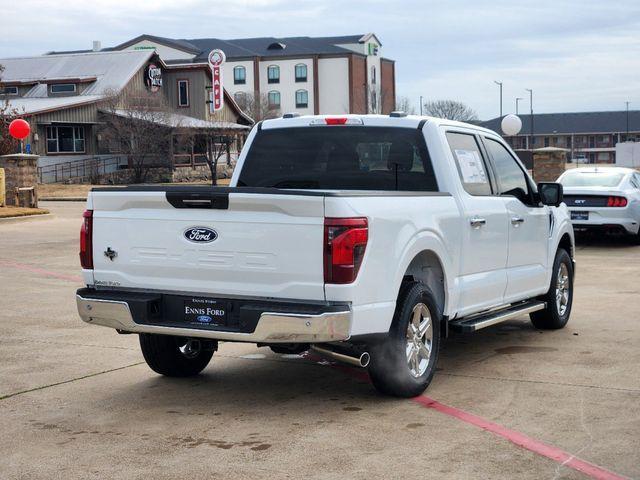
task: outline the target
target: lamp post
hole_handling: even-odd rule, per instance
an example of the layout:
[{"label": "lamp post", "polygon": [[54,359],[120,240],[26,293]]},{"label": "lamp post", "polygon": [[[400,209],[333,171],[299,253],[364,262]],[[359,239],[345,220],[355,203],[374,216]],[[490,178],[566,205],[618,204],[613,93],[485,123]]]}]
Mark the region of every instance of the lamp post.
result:
[{"label": "lamp post", "polygon": [[500,97],[500,117],[502,117],[503,113],[503,97],[502,93],[503,89],[503,83],[498,81],[494,81],[495,84],[499,85]]},{"label": "lamp post", "polygon": [[532,151],[533,149],[534,137],[534,128],[533,107],[533,90],[531,89],[524,89],[529,92],[530,96],[530,126],[531,146],[530,145]]},{"label": "lamp post", "polygon": [[626,140],[624,141],[628,141],[629,135],[629,106],[630,102],[626,100]]},{"label": "lamp post", "polygon": [[422,117],[423,113],[423,97],[421,94],[420,99],[420,114]]},{"label": "lamp post", "polygon": [[519,111],[519,101],[523,99],[522,97],[517,97],[515,100],[515,114],[518,115]]}]

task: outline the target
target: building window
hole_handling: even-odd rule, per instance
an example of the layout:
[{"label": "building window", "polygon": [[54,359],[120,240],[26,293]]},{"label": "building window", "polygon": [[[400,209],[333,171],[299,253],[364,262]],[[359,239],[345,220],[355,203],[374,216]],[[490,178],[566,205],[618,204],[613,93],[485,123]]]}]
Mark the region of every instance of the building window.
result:
[{"label": "building window", "polygon": [[7,86],[0,88],[0,95],[18,95],[18,87],[16,86]]},{"label": "building window", "polygon": [[273,109],[280,108],[280,92],[276,91],[272,91],[268,92],[268,104],[269,108]]},{"label": "building window", "polygon": [[299,90],[295,92],[296,104],[296,108],[307,108],[308,106],[308,91],[306,90]]},{"label": "building window", "polygon": [[47,148],[47,153],[85,153],[85,132],[83,126],[46,126]]},{"label": "building window", "polygon": [[371,69],[371,82],[372,84],[376,84],[377,82],[376,74],[376,70],[375,66],[372,66]]},{"label": "building window", "polygon": [[241,109],[246,109],[247,99],[245,92],[236,92],[234,95],[234,99],[235,101]]},{"label": "building window", "polygon": [[268,76],[268,83],[279,83],[280,81],[280,70],[279,66],[274,65],[270,65],[267,70]]},{"label": "building window", "polygon": [[306,82],[307,80],[307,66],[304,64],[297,64],[295,67],[295,81],[298,82]]},{"label": "building window", "polygon": [[76,92],[76,85],[72,83],[68,83],[66,84],[54,84],[50,85],[50,92],[53,93],[72,93]]},{"label": "building window", "polygon": [[550,141],[549,137],[544,137],[544,147],[549,147],[549,143]]},{"label": "building window", "polygon": [[178,80],[178,107],[189,107],[189,80]]},{"label": "building window", "polygon": [[234,84],[245,84],[246,82],[246,68],[242,66],[236,66],[233,70],[234,80]]}]

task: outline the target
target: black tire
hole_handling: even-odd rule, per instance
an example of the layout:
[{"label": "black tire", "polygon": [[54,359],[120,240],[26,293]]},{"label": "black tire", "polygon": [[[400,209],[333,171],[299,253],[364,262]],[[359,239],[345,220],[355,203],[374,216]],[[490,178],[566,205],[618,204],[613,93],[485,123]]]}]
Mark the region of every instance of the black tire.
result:
[{"label": "black tire", "polygon": [[[539,329],[559,329],[564,328],[569,319],[571,311],[573,296],[573,264],[568,252],[560,247],[556,254],[553,266],[553,271],[549,291],[543,296],[539,298],[548,304],[545,309],[530,313],[530,318],[534,326]],[[564,312],[559,309],[556,299],[556,292],[558,284],[558,278],[563,265],[568,276],[568,289]]]},{"label": "black tire", "polygon": [[[398,299],[391,328],[388,337],[382,342],[370,347],[371,361],[369,368],[369,373],[373,384],[377,390],[383,394],[400,397],[412,397],[422,394],[430,383],[434,375],[439,352],[441,315],[433,294],[427,286],[418,282],[408,282],[402,286]],[[413,374],[409,365],[408,352],[411,348],[408,337],[409,324],[412,319],[414,308],[418,309],[421,304],[427,308],[430,317],[431,339],[429,344],[428,334],[421,337],[423,344],[428,343],[431,347],[428,359],[423,359],[421,366]]]},{"label": "black tire", "polygon": [[[145,360],[149,367],[157,373],[171,377],[186,377],[198,375],[209,363],[215,350],[215,343],[183,337],[141,333],[139,337],[141,349]],[[184,353],[179,349],[191,341],[191,351]]]},{"label": "black tire", "polygon": [[640,228],[639,231],[635,234],[631,234],[630,237],[631,243],[635,245],[640,245]]}]

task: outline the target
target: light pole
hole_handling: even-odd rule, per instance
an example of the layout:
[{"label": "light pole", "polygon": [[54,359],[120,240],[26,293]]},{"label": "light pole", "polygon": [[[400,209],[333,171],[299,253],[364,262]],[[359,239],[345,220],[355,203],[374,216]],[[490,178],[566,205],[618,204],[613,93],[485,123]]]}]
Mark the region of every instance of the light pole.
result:
[{"label": "light pole", "polygon": [[518,115],[519,111],[519,101],[523,99],[522,97],[517,97],[515,100],[515,114]]},{"label": "light pole", "polygon": [[502,117],[503,113],[503,97],[502,93],[503,89],[503,83],[498,81],[494,81],[495,84],[499,85],[500,97],[500,117]]},{"label": "light pole", "polygon": [[629,106],[630,102],[628,101],[624,103],[626,103],[626,137],[625,141],[628,141],[629,135]]},{"label": "light pole", "polygon": [[531,89],[524,89],[529,92],[530,96],[530,126],[531,146],[530,145],[532,151],[533,149],[534,137],[534,128],[533,107],[533,90]]},{"label": "light pole", "polygon": [[423,96],[420,96],[420,114],[422,117],[423,113]]}]

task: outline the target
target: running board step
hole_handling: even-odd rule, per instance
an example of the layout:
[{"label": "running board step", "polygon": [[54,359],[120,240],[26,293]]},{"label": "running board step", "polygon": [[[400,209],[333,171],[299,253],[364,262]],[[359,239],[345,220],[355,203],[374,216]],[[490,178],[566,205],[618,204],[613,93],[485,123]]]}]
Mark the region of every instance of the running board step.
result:
[{"label": "running board step", "polygon": [[484,328],[515,318],[522,315],[544,309],[547,306],[545,302],[536,300],[515,304],[505,308],[481,313],[455,320],[449,323],[449,327],[454,331],[464,333],[472,332]]}]

